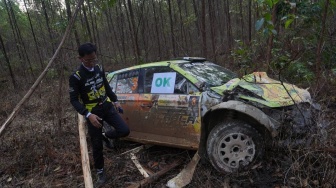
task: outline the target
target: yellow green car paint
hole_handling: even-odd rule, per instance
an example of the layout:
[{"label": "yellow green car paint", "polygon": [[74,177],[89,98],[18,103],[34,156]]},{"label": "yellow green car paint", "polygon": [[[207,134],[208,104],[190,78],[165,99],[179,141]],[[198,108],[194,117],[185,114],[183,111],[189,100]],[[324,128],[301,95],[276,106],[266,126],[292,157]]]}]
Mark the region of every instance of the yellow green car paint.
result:
[{"label": "yellow green car paint", "polygon": [[310,103],[311,98],[309,93],[306,89],[301,89],[294,85],[278,81],[268,77],[265,72],[256,72],[243,76],[241,79],[237,78],[231,80],[225,84],[221,86],[215,87],[210,88],[219,94],[221,94],[225,91],[231,91],[238,86],[247,90],[254,93],[258,98],[250,96],[244,95],[244,93],[239,93],[239,98],[244,99],[262,104],[269,107],[280,107],[289,106],[295,104],[295,103],[308,102]]},{"label": "yellow green car paint", "polygon": [[[306,102],[310,102],[311,98],[309,93],[307,90],[298,88],[294,85],[280,82],[280,81],[269,78],[265,72],[254,72],[254,73],[246,75],[241,78],[236,78],[229,81],[223,85],[214,87],[210,89],[223,96],[223,92],[228,91],[232,91],[238,86],[247,90],[254,93],[258,97],[254,97],[248,96],[243,93],[239,93],[239,98],[259,103],[269,107],[281,107],[288,106],[292,105],[296,103]],[[186,61],[178,60],[172,60],[170,61],[163,61],[134,66],[126,69],[126,70],[130,70],[140,68],[162,66],[168,66],[180,73],[184,76],[192,83],[199,87],[202,83],[198,81],[198,79],[190,75],[177,65]],[[116,73],[122,71],[126,71],[123,69],[107,75],[107,80],[111,80],[112,76]]]}]

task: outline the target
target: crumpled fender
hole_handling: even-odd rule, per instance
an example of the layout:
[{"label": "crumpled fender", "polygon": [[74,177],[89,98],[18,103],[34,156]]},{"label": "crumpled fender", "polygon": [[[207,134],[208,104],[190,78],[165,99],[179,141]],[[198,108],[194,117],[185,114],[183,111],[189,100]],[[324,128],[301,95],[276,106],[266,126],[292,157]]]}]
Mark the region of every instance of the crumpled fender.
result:
[{"label": "crumpled fender", "polygon": [[257,121],[262,125],[264,125],[274,138],[277,134],[276,130],[279,126],[277,122],[271,121],[271,120],[268,115],[267,115],[259,109],[253,106],[243,103],[244,102],[230,100],[230,101],[220,103],[210,108],[208,112],[205,115],[205,116],[212,111],[214,111],[220,109],[227,109],[237,111],[241,113],[243,113],[253,118]]}]

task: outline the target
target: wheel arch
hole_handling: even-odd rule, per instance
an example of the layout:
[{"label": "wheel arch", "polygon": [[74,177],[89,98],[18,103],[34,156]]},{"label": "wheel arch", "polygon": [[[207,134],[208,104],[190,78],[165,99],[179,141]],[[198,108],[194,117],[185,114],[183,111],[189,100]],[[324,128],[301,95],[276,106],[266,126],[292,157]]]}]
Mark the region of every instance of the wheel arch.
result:
[{"label": "wheel arch", "polygon": [[270,140],[277,135],[276,126],[266,114],[259,109],[253,106],[244,103],[239,101],[227,101],[214,106],[208,110],[205,114],[202,119],[201,135],[200,140],[199,153],[203,155],[206,154],[206,144],[208,137],[208,135],[213,128],[218,124],[223,121],[233,119],[238,119],[247,122],[252,126],[259,132],[264,136],[265,140]]}]

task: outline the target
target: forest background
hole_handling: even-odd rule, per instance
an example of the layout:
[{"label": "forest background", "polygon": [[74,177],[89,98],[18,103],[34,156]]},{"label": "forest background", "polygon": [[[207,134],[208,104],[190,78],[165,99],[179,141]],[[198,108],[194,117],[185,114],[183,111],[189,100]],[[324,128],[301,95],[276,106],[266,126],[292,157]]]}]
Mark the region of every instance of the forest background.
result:
[{"label": "forest background", "polygon": [[[24,104],[23,108],[1,137],[0,187],[23,186],[83,186],[80,163],[77,123],[77,117],[69,102],[68,95],[68,77],[79,65],[77,50],[79,44],[90,41],[98,46],[98,59],[107,72],[130,66],[149,62],[165,60],[177,57],[192,56],[204,57],[211,61],[235,71],[241,75],[255,71],[266,71],[271,77],[283,80],[309,89],[314,100],[322,105],[324,117],[329,118],[331,125],[335,125],[336,89],[336,0],[298,0],[294,1],[276,0],[223,0],[219,1],[209,0],[148,0],[144,1],[128,0],[85,0],[83,4],[68,37],[52,65],[30,99]],[[45,68],[59,45],[75,9],[77,2],[73,0],[58,1],[52,0],[0,0],[0,99],[1,103],[0,116],[0,123],[3,123]],[[296,185],[332,185],[336,176],[333,155],[322,151],[336,151],[333,134],[328,135],[321,142],[318,148],[310,148],[310,155],[304,155],[305,162],[322,160],[325,166],[316,172],[305,168],[298,171],[292,167],[294,159],[286,166],[277,165],[286,169],[274,179],[262,181],[274,185],[288,185],[290,181]],[[216,176],[216,185],[212,183],[215,172],[203,170],[209,186],[223,185],[224,179]],[[259,181],[247,180],[238,178],[236,182],[246,181],[254,185]],[[195,183],[205,183],[202,178]],[[293,151],[285,151],[294,156]],[[47,179],[51,176],[57,180]],[[111,184],[117,185],[121,180]]]}]

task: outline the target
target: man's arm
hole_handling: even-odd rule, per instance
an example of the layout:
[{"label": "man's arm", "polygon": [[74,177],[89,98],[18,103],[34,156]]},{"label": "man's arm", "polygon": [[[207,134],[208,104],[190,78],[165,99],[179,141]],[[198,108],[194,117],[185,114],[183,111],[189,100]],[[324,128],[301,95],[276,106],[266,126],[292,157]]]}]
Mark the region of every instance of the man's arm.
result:
[{"label": "man's arm", "polygon": [[79,89],[79,82],[78,78],[77,78],[73,75],[71,75],[69,79],[69,87],[70,101],[73,106],[77,112],[81,114],[82,115],[86,116],[90,113],[89,112],[85,107],[79,100],[79,94],[80,96]]},{"label": "man's arm", "polygon": [[99,121],[103,120],[95,114],[91,114],[86,108],[79,100],[79,79],[73,75],[71,75],[69,79],[69,87],[70,101],[72,105],[73,105],[77,112],[86,117],[95,127],[100,128],[102,127],[102,125]]}]

